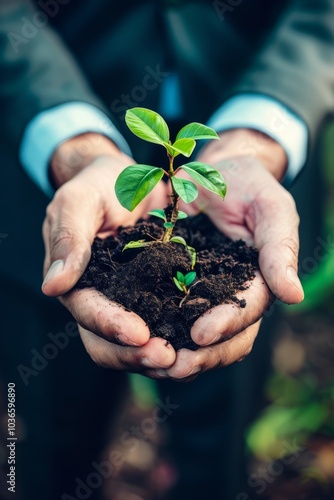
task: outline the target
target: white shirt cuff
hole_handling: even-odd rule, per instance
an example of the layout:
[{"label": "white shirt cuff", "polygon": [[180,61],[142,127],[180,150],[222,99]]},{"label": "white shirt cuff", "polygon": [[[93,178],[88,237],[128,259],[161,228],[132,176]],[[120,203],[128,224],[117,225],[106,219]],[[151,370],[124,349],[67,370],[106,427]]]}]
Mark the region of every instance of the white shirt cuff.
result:
[{"label": "white shirt cuff", "polygon": [[209,120],[208,125],[213,128],[218,132],[235,128],[250,128],[263,132],[278,142],[286,152],[288,160],[288,168],[283,182],[289,184],[292,182],[302,168],[306,160],[307,155],[308,133],[307,127],[303,120],[274,98],[260,94],[241,94],[231,98],[220,107]]},{"label": "white shirt cuff", "polygon": [[127,143],[123,137],[114,126],[107,115],[94,106],[90,104],[82,102],[69,102],[44,111],[35,116],[26,127],[21,144],[19,154],[20,160],[25,171],[44,192],[48,196],[52,198],[54,191],[48,179],[48,169],[50,160],[57,147],[63,142],[78,135],[89,132],[94,132],[102,134],[109,138],[126,154],[131,155],[131,151]]}]

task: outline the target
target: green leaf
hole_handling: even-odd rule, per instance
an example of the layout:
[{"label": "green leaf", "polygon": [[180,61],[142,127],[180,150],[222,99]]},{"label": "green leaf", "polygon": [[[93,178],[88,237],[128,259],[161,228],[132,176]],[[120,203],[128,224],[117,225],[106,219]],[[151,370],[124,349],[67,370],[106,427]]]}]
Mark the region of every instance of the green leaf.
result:
[{"label": "green leaf", "polygon": [[171,181],[176,192],[185,203],[191,203],[197,198],[198,194],[198,190],[196,186],[190,181],[176,177],[171,177]]},{"label": "green leaf", "polygon": [[151,110],[144,108],[137,107],[127,110],[125,117],[125,120],[128,127],[134,134],[142,139],[152,143],[164,145],[169,142],[169,130],[167,125],[163,118],[157,113]]},{"label": "green leaf", "polygon": [[187,244],[183,237],[178,236],[174,236],[169,240],[172,242],[179,243],[185,246],[186,248],[187,246]]},{"label": "green leaf", "polygon": [[164,220],[165,222],[166,220],[166,216],[164,210],[160,209],[155,209],[150,211],[149,210],[148,214],[151,215],[155,216]]},{"label": "green leaf", "polygon": [[191,162],[179,167],[184,170],[197,182],[205,188],[210,191],[218,195],[224,199],[226,192],[226,184],[224,179],[222,175],[216,169],[211,166],[201,162]]},{"label": "green leaf", "polygon": [[173,280],[175,284],[180,291],[184,292],[184,291],[181,285],[177,279],[178,278],[173,277]]},{"label": "green leaf", "polygon": [[191,259],[191,267],[193,270],[196,264],[197,257],[197,253],[194,247],[188,246],[187,245],[187,249],[190,255]]},{"label": "green leaf", "polygon": [[171,153],[174,158],[180,154],[181,154],[187,157],[191,156],[192,153],[196,145],[196,143],[193,139],[187,138],[183,138],[174,142],[174,144],[170,145],[171,144],[166,145],[167,149]]},{"label": "green leaf", "polygon": [[164,174],[164,170],[160,168],[147,165],[136,164],[125,168],[118,177],[116,181],[115,188],[116,195],[121,205],[130,211],[133,211],[140,202],[148,195],[161,179]]},{"label": "green leaf", "polygon": [[178,236],[174,236],[169,240],[172,242],[178,243],[184,245],[189,253],[191,260],[191,268],[193,269],[196,263],[197,257],[197,253],[195,249],[195,248],[192,247],[187,245],[186,241],[182,237]]},{"label": "green leaf", "polygon": [[189,216],[184,212],[179,210],[178,212],[178,216],[177,220],[179,220],[187,218]]},{"label": "green leaf", "polygon": [[208,140],[215,139],[219,139],[219,137],[215,131],[211,128],[207,126],[197,122],[193,122],[183,127],[178,133],[176,137],[177,141],[183,138],[190,138],[194,140],[204,139]]},{"label": "green leaf", "polygon": [[174,227],[173,223],[169,222],[165,222],[164,225],[165,228],[167,229],[172,228]]},{"label": "green leaf", "polygon": [[184,284],[187,286],[189,286],[196,278],[197,277],[196,272],[192,271],[192,272],[187,273],[184,279]]},{"label": "green leaf", "polygon": [[145,240],[139,240],[135,241],[131,241],[127,244],[126,244],[122,250],[123,251],[127,249],[131,249],[144,247],[148,246],[152,244],[152,242],[145,242]]},{"label": "green leaf", "polygon": [[178,280],[182,285],[184,282],[185,277],[182,272],[178,271],[177,270],[176,276]]}]

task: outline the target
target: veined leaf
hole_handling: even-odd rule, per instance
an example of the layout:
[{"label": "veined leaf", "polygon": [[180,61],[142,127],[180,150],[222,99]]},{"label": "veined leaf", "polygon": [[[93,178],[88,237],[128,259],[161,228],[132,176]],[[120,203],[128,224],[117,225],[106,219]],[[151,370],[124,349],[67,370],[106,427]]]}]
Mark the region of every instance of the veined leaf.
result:
[{"label": "veined leaf", "polygon": [[176,137],[177,141],[183,138],[190,138],[195,140],[204,139],[208,140],[215,139],[219,139],[219,137],[215,131],[211,128],[198,122],[193,122],[181,128]]},{"label": "veined leaf", "polygon": [[152,242],[145,242],[145,240],[139,240],[135,241],[131,241],[127,244],[126,244],[122,250],[123,251],[127,249],[131,249],[144,247],[148,246],[152,244]]},{"label": "veined leaf", "polygon": [[121,205],[130,211],[133,211],[136,207],[152,190],[164,175],[164,170],[160,168],[147,165],[137,164],[125,168],[118,177],[116,181],[115,188],[116,195]]},{"label": "veined leaf", "polygon": [[179,220],[187,218],[189,216],[184,212],[179,210],[178,212],[178,216],[177,220]]},{"label": "veined leaf", "polygon": [[152,143],[164,145],[164,143],[169,143],[169,129],[164,119],[157,113],[151,110],[144,108],[137,107],[127,110],[125,117],[126,124],[134,134],[142,139]]},{"label": "veined leaf", "polygon": [[160,209],[155,209],[150,211],[149,210],[148,214],[151,215],[155,216],[164,220],[165,222],[166,220],[166,216],[164,210]]},{"label": "veined leaf", "polygon": [[210,191],[218,195],[224,199],[226,192],[226,184],[224,179],[222,175],[216,169],[211,166],[201,162],[191,162],[179,167],[184,170],[197,182],[205,188]]},{"label": "veined leaf", "polygon": [[177,270],[176,276],[178,280],[182,285],[184,282],[185,277],[182,272],[178,271]]},{"label": "veined leaf", "polygon": [[178,289],[183,292],[184,291],[180,283],[177,279],[178,278],[173,277],[173,280]]},{"label": "veined leaf", "polygon": [[185,286],[189,286],[196,278],[197,277],[196,272],[192,271],[192,272],[187,273],[184,279],[184,282]]},{"label": "veined leaf", "polygon": [[196,186],[191,181],[179,178],[175,176],[171,178],[171,181],[176,192],[185,203],[190,203],[194,201],[197,197],[198,195],[198,190]]},{"label": "veined leaf", "polygon": [[174,157],[179,156],[177,155],[181,154],[187,157],[191,156],[192,153],[196,145],[196,143],[193,139],[187,138],[182,138],[180,139],[175,141],[172,145],[170,144],[166,145],[167,148],[170,154]]}]

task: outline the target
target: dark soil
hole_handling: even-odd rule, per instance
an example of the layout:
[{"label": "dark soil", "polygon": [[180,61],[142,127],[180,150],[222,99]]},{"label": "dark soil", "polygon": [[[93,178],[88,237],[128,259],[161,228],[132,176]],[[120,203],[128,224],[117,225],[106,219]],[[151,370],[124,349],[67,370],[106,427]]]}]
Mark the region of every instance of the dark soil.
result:
[{"label": "dark soil", "polygon": [[96,238],[93,244],[91,260],[84,274],[77,284],[77,288],[94,287],[112,300],[122,305],[125,309],[133,311],[143,318],[150,328],[151,336],[164,338],[177,350],[184,347],[195,351],[198,347],[190,338],[190,329],[196,319],[209,309],[222,303],[233,303],[242,308],[246,306],[246,301],[236,297],[237,292],[245,290],[254,276],[257,268],[258,252],[253,248],[248,246],[241,240],[234,242],[219,232],[206,216],[201,215],[179,221],[175,230],[175,234],[183,237],[197,252],[197,262],[195,268],[197,279],[189,286],[190,292],[180,307],[181,302],[185,295],[177,289],[172,279],[178,270],[185,274],[191,271],[191,260],[188,252],[183,245],[176,243],[163,244],[159,243],[143,248],[122,250],[126,244],[133,240],[153,241],[160,238],[163,232],[163,222],[153,217],[148,221],[141,221],[133,227],[121,227],[116,237],[109,237],[103,240]]}]

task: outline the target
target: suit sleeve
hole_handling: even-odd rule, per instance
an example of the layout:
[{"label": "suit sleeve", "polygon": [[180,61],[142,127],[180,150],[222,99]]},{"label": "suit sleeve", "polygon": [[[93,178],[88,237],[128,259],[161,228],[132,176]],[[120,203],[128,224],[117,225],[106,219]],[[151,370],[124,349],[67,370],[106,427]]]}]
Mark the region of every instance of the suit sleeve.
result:
[{"label": "suit sleeve", "polygon": [[312,144],[317,132],[325,120],[333,113],[334,107],[334,0],[300,0],[291,2],[255,59],[248,71],[242,76],[232,93],[258,93],[270,96],[284,104],[307,124],[310,139]]},{"label": "suit sleeve", "polygon": [[[1,0],[0,14],[0,103],[2,110],[2,124],[5,134],[12,143],[17,151],[25,128],[34,116],[45,110],[67,102],[76,101],[81,101],[94,105],[106,112],[103,105],[90,88],[80,70],[71,55],[55,32],[48,25],[41,26],[43,18],[35,19],[36,11],[29,0]],[[39,21],[40,27],[36,27]]]}]

